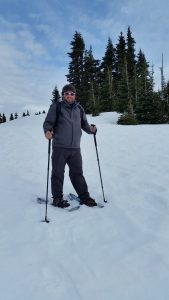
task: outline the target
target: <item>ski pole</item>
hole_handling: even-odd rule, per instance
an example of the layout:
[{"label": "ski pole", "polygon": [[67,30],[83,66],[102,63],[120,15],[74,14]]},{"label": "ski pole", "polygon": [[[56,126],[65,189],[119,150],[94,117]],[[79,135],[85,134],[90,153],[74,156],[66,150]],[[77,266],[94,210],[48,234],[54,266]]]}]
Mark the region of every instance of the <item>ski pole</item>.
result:
[{"label": "ski pole", "polygon": [[[102,178],[100,165],[98,152],[97,145],[96,136],[96,132],[92,135],[94,136],[94,140],[96,152],[98,164],[100,177],[101,185],[102,189],[103,197],[104,202],[107,203],[107,200],[106,202],[104,194],[103,183]],[[94,127],[96,125],[92,124],[90,125]]]},{"label": "ski pole", "polygon": [[46,202],[45,215],[45,219],[41,221],[44,222],[48,223],[50,222],[47,217],[47,213],[48,199],[48,192],[49,176],[50,160],[51,144],[51,139],[49,139],[48,146],[48,159],[47,174],[47,179],[46,194]]}]

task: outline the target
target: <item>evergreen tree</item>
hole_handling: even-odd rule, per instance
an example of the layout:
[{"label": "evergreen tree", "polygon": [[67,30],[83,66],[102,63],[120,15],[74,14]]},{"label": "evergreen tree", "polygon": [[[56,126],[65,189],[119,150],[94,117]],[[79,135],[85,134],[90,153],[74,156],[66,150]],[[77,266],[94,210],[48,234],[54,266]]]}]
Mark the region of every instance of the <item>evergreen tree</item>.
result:
[{"label": "evergreen tree", "polygon": [[111,111],[115,110],[117,106],[116,102],[115,91],[113,75],[115,74],[115,50],[112,43],[112,41],[109,37],[108,41],[104,57],[102,59],[101,68],[100,66],[101,72],[101,111]]},{"label": "evergreen tree", "polygon": [[28,110],[27,111],[26,116],[30,116],[30,114]]},{"label": "evergreen tree", "polygon": [[9,120],[11,121],[14,120],[13,114],[11,113]]},{"label": "evergreen tree", "polygon": [[169,80],[163,87],[163,88],[159,93],[159,97],[160,95],[162,109],[164,117],[164,118],[166,121],[167,123],[169,120]]},{"label": "evergreen tree", "polygon": [[2,115],[0,113],[0,124],[3,123]]},{"label": "evergreen tree", "polygon": [[127,46],[126,53],[127,63],[128,81],[128,98],[131,100],[134,107],[135,109],[136,103],[136,94],[135,77],[135,68],[136,64],[135,49],[135,41],[133,37],[131,32],[130,27],[128,27],[127,36]]},{"label": "evergreen tree", "polygon": [[166,85],[166,104],[167,108],[166,106],[166,111],[168,114],[168,118],[169,116],[169,80]]},{"label": "evergreen tree", "polygon": [[99,85],[99,81],[100,81],[99,77],[100,71],[99,64],[99,60],[94,59],[92,51],[92,47],[90,47],[90,49],[85,51],[82,80],[81,85],[82,89],[81,93],[81,97],[80,101],[87,113],[92,113],[92,115],[98,115],[99,111],[99,107],[100,95],[99,90],[100,92]]},{"label": "evergreen tree", "polygon": [[52,92],[52,100],[51,98],[52,103],[54,103],[58,101],[61,97],[58,90],[58,89],[56,85],[54,89]]},{"label": "evergreen tree", "polygon": [[25,111],[22,116],[25,117],[26,115]]},{"label": "evergreen tree", "polygon": [[165,101],[165,96],[166,84],[164,74],[163,59],[163,53],[162,55],[162,66],[160,67],[161,75],[161,90],[160,94],[162,102],[164,99]]},{"label": "evergreen tree", "polygon": [[152,115],[151,122],[149,122],[153,124],[168,123],[169,121],[169,107],[166,101],[162,101],[160,96],[159,93],[155,92],[154,91],[153,100],[153,105],[154,111]]},{"label": "evergreen tree", "polygon": [[137,67],[136,65],[137,71],[137,94],[138,94],[136,106],[136,116],[139,122],[139,123],[152,124],[163,123],[165,119],[164,120],[163,114],[163,110],[160,99],[156,93],[154,91],[154,74],[153,67],[151,73],[149,70],[149,65],[142,50],[140,50],[138,56]]},{"label": "evergreen tree", "polygon": [[166,84],[165,89],[165,99],[167,102],[168,104],[169,102],[169,80]]},{"label": "evergreen tree", "polygon": [[6,121],[6,117],[4,113],[3,112],[2,121],[4,124]]},{"label": "evergreen tree", "polygon": [[[146,123],[146,115],[147,109],[148,111],[151,106],[151,105],[149,101],[148,92],[148,81],[149,73],[148,69],[149,65],[146,60],[145,56],[141,49],[140,50],[138,54],[138,58],[136,66],[137,82],[137,96],[136,111],[137,119],[138,119],[140,123]],[[148,108],[147,106],[148,104]]]},{"label": "evergreen tree", "polygon": [[167,123],[169,120],[169,82],[166,83],[164,75],[163,57],[163,53],[162,55],[162,64],[160,68],[161,74],[161,89],[158,94],[160,96],[161,102],[161,106],[163,114],[163,120],[165,119]]},{"label": "evergreen tree", "polygon": [[70,44],[71,45],[71,49],[72,51],[68,53],[68,57],[69,56],[71,60],[69,64],[69,74],[67,75],[66,76],[69,82],[70,83],[74,85],[76,89],[76,95],[77,99],[81,100],[82,84],[83,66],[83,62],[85,47],[84,41],[81,34],[80,33],[76,31],[73,38],[73,42],[72,40]]},{"label": "evergreen tree", "polygon": [[127,106],[127,109],[119,118],[117,123],[123,125],[136,125],[138,124],[138,120],[136,118],[133,108],[132,102],[130,99]]},{"label": "evergreen tree", "polygon": [[19,118],[18,117],[17,111],[15,114],[15,119]]},{"label": "evergreen tree", "polygon": [[122,112],[124,112],[127,108],[128,103],[129,99],[128,92],[128,76],[127,69],[126,50],[126,44],[125,39],[122,32],[121,33],[116,48],[116,71],[115,86],[118,102],[118,104],[117,111]]}]

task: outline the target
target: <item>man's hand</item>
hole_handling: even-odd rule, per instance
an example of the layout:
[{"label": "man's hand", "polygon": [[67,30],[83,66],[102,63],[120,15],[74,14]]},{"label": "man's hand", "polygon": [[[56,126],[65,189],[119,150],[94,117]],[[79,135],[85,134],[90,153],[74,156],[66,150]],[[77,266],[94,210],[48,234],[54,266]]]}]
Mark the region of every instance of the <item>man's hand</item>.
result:
[{"label": "man's hand", "polygon": [[96,126],[93,124],[91,124],[90,129],[90,131],[94,134],[96,134],[97,130]]},{"label": "man's hand", "polygon": [[53,131],[47,131],[45,135],[45,137],[49,140],[53,138]]}]

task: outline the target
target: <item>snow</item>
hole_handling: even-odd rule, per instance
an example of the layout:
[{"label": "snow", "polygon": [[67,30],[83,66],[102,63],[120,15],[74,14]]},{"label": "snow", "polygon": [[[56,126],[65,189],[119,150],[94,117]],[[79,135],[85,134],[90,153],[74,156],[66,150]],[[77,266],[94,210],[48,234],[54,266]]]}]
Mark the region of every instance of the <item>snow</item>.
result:
[{"label": "snow", "polygon": [[[48,142],[43,136],[42,125],[45,115],[32,116],[19,119],[0,125],[0,221],[0,288],[2,300],[57,300],[112,300],[169,300],[169,294],[169,163],[169,152],[168,125],[154,125],[124,126],[116,125],[118,115],[114,113],[104,113],[97,117],[88,116],[89,123],[96,123],[98,128],[97,137],[98,150],[106,199],[108,202],[103,209],[82,206],[79,210],[70,213],[48,206],[49,225],[41,222],[45,214],[45,206],[36,204],[36,196],[45,196],[46,188]],[[103,201],[93,136],[83,133],[81,146],[83,158],[84,173],[91,195],[100,202]],[[66,171],[64,189],[65,194],[70,192],[75,193],[69,180],[67,168]]]}]

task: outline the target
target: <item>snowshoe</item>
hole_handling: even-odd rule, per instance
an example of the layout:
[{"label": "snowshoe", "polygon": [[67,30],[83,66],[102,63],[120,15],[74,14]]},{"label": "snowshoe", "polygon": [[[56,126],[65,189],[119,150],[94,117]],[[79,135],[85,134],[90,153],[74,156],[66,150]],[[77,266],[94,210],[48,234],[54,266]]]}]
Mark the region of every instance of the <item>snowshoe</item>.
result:
[{"label": "snowshoe", "polygon": [[53,200],[52,205],[56,207],[65,208],[70,206],[69,202],[66,200],[61,199],[57,198],[53,198]]},{"label": "snowshoe", "polygon": [[81,200],[80,199],[80,204],[83,205],[83,204],[90,207],[97,206],[97,204],[93,198],[89,197],[89,198]]}]

